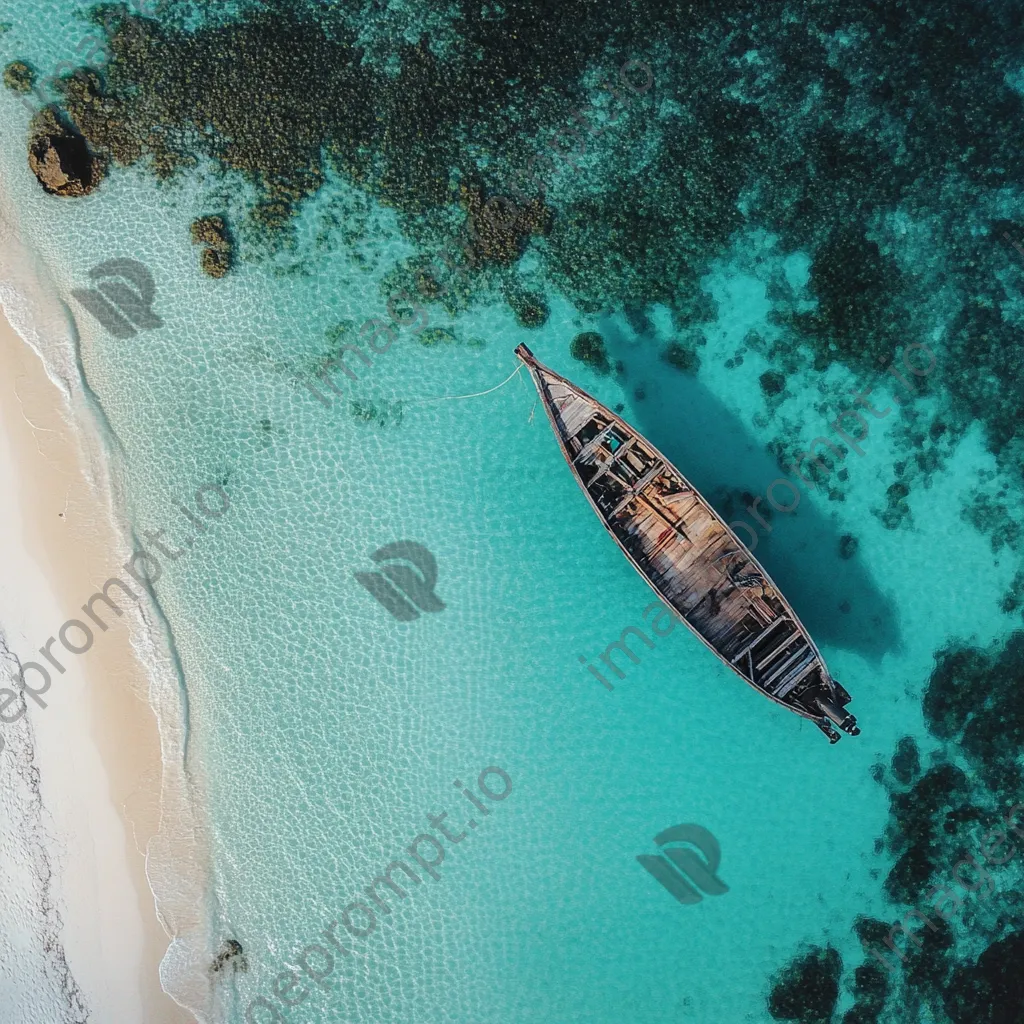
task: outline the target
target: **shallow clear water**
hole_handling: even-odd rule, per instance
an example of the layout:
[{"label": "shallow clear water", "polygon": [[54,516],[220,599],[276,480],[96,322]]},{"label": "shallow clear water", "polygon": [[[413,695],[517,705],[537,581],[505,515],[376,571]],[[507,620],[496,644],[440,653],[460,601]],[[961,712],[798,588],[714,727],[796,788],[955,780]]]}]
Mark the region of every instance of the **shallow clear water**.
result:
[{"label": "shallow clear water", "polygon": [[[295,247],[269,261],[241,260],[222,281],[203,277],[188,232],[193,217],[245,201],[247,185],[204,168],[159,185],[140,168],[114,170],[93,195],[70,201],[44,195],[24,163],[25,113],[8,91],[1,98],[4,185],[26,239],[67,302],[79,340],[80,376],[107,428],[119,499],[137,531],[161,529],[186,552],[166,561],[155,591],[187,699],[187,766],[208,821],[211,875],[206,889],[208,932],[168,958],[165,984],[182,998],[227,937],[242,943],[249,971],[220,975],[207,991],[206,1019],[320,1021],[582,1022],[763,1021],[777,973],[809,945],[836,947],[850,973],[865,957],[851,926],[858,914],[898,921],[881,888],[895,857],[875,845],[889,820],[889,796],[871,773],[909,735],[925,755],[944,747],[923,722],[920,703],[938,650],[952,640],[983,646],[1007,636],[1020,617],[1000,608],[1018,563],[961,515],[979,479],[1006,484],[1012,509],[1020,494],[975,423],[907,501],[913,518],[892,530],[881,519],[895,463],[915,458],[903,430],[940,414],[945,398],[937,375],[911,400],[881,368],[874,381],[843,366],[788,368],[785,398],[767,396],[760,375],[786,363],[772,348],[780,278],[807,304],[808,252],[790,251],[755,225],[739,228],[704,270],[699,289],[716,304],[696,375],[678,372],[657,355],[677,332],[666,306],[583,314],[528,252],[524,272],[543,282],[551,315],[541,328],[520,327],[507,303],[484,300],[453,320],[432,303],[430,327],[449,326],[457,342],[425,347],[409,329],[368,367],[350,358],[359,380],[333,375],[346,397],[326,407],[298,382],[330,349],[327,330],[384,315],[383,275],[415,249],[391,211],[335,178],[304,209]],[[833,673],[851,691],[863,734],[830,748],[814,726],[768,704],[723,667],[680,625],[645,649],[609,692],[585,669],[629,626],[640,626],[653,596],[601,529],[570,476],[528,379],[512,378],[514,347],[525,340],[539,358],[624,414],[733,520],[745,520],[759,557],[811,629]],[[872,386],[877,407],[895,408],[844,462],[843,501],[800,486],[800,506],[760,529],[735,494],[763,495],[781,471],[766,446],[782,433],[804,442],[826,433],[854,387]],[[444,812],[464,840],[446,843],[439,878],[416,883],[362,938],[338,929],[345,955],[322,934],[387,866]],[[678,823],[700,823],[719,840],[726,894],[681,906],[635,860],[655,851],[654,835]],[[141,261],[152,273],[159,327],[116,339],[71,296],[97,264],[116,257]],[[355,580],[379,547],[410,539],[436,558],[442,611],[399,622]],[[2,52],[53,62],[77,39],[69,8],[20,9]],[[623,373],[602,376],[568,354],[573,336],[596,329]],[[231,504],[198,534],[176,503],[199,515],[195,491],[222,486]],[[280,980],[312,943],[310,974],[337,960],[324,986]],[[480,798],[477,775],[496,765],[513,781],[507,800]],[[908,276],[930,258],[922,241],[898,253]],[[359,237],[350,245],[335,228],[318,241],[326,209]],[[672,116],[667,99],[629,115],[656,123]],[[942,333],[915,328],[914,338],[947,359]],[[492,811],[485,818],[452,784],[464,781]],[[351,400],[374,405],[369,423],[352,413]],[[844,535],[860,542],[852,559],[839,554]],[[555,195],[571,196],[577,184],[563,173]],[[53,337],[52,367],[69,357]],[[841,987],[836,1020],[854,1000]]]}]

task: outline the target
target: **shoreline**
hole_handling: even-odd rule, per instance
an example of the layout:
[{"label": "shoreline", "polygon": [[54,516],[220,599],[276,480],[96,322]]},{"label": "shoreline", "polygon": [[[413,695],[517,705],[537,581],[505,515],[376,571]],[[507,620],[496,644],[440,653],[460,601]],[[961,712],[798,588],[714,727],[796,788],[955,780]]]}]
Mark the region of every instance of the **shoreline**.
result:
[{"label": "shoreline", "polygon": [[[84,657],[67,659],[66,673],[54,676],[45,711],[28,701],[40,796],[56,847],[48,849],[53,871],[53,903],[61,921],[58,936],[68,971],[94,1019],[186,1024],[195,1020],[160,987],[160,965],[172,940],[158,919],[155,896],[149,885],[145,854],[159,829],[163,770],[157,717],[145,699],[150,687],[148,672],[136,656],[127,619],[111,623],[110,631]],[[12,583],[0,602],[0,616],[12,653],[24,661],[40,657],[37,649],[123,559],[116,554],[122,545],[86,471],[83,449],[73,430],[64,397],[48,377],[37,355],[2,315],[0,319],[0,404],[5,436],[0,463],[7,485],[4,553]],[[0,752],[0,772],[13,772],[10,749]]]}]

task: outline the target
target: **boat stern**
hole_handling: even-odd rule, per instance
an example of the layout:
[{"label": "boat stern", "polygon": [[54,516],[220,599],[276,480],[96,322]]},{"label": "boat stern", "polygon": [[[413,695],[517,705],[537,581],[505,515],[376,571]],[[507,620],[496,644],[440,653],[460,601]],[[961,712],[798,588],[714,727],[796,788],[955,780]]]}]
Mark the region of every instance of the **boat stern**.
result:
[{"label": "boat stern", "polygon": [[[813,701],[816,706],[825,717],[837,726],[839,730],[852,736],[857,736],[861,732],[854,715],[846,711],[846,706],[852,699],[849,693],[836,681],[830,679],[820,691],[813,696]],[[833,740],[830,735],[830,741],[835,742],[840,738],[837,734]]]}]

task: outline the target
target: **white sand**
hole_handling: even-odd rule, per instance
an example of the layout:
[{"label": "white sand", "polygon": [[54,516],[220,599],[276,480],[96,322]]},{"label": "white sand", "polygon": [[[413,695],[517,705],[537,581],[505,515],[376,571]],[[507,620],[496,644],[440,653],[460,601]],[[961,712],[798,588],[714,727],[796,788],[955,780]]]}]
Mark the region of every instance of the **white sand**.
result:
[{"label": "white sand", "polygon": [[[168,946],[146,878],[143,851],[156,829],[161,773],[160,744],[155,715],[137,695],[148,692],[147,676],[130,646],[127,616],[96,637],[93,647],[81,657],[53,648],[67,674],[54,672],[45,710],[30,703],[29,724],[0,725],[9,749],[0,752],[0,786],[4,786],[5,812],[32,774],[18,771],[16,741],[32,738],[42,807],[41,828],[32,835],[7,834],[0,852],[0,882],[25,936],[3,942],[14,961],[0,967],[0,1000],[5,1024],[54,1023],[52,995],[31,986],[41,970],[59,990],[76,986],[93,1022],[179,1024],[193,1020],[159,988],[158,965]],[[101,582],[116,573],[125,556],[101,502],[83,472],[82,451],[66,419],[64,399],[30,349],[3,319],[0,323],[0,527],[0,622],[9,650],[23,661],[43,661],[37,649],[76,613]],[[46,952],[29,911],[47,894],[53,906],[42,926],[59,945]],[[31,879],[48,870],[53,878],[33,893]],[[9,828],[18,815],[3,814]]]}]

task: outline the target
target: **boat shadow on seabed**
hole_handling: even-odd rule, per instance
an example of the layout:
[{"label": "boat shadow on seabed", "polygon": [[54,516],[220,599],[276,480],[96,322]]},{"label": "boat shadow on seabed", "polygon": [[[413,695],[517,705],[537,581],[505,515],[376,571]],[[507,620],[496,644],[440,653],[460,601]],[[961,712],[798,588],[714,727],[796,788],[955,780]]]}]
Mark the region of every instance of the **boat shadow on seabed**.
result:
[{"label": "boat shadow on seabed", "polygon": [[[843,531],[812,502],[803,499],[792,513],[773,512],[769,533],[755,525],[738,496],[743,493],[763,495],[768,484],[783,475],[775,461],[749,433],[740,418],[694,377],[674,370],[658,357],[659,346],[652,337],[630,345],[622,328],[612,319],[604,316],[600,326],[612,363],[621,359],[629,385],[643,383],[644,399],[631,399],[621,415],[656,445],[689,479],[727,521],[750,520],[757,537],[756,556],[784,592],[798,616],[819,643],[857,653],[877,666],[885,653],[901,649],[897,610],[892,600],[880,591],[863,561],[855,555],[845,558],[840,554]],[[806,499],[807,487],[800,487],[801,498]],[[768,502],[762,502],[759,508],[763,515]]]}]

